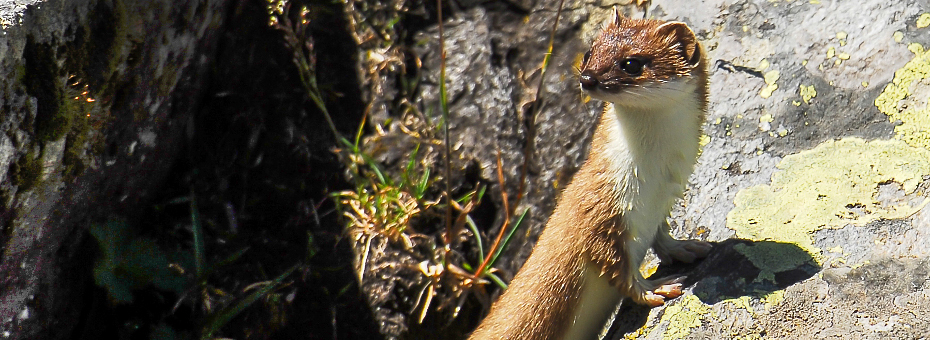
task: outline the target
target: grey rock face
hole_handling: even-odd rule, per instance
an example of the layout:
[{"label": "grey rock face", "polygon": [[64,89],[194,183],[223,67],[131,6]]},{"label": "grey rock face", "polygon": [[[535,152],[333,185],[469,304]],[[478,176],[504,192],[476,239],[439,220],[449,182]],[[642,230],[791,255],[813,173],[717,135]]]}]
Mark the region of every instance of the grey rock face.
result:
[{"label": "grey rock face", "polygon": [[97,1],[7,1],[0,5],[0,23],[4,27],[0,39],[0,109],[0,125],[5,133],[0,138],[0,195],[3,199],[0,215],[2,253],[0,268],[0,335],[9,339],[66,338],[82,310],[82,294],[71,282],[85,280],[91,272],[84,250],[86,220],[138,208],[136,202],[144,201],[174,160],[186,124],[198,102],[207,61],[211,55],[228,1],[214,0],[184,2],[107,0]]},{"label": "grey rock face", "polygon": [[[720,242],[711,257],[696,266],[672,269],[689,275],[690,292],[660,308],[649,310],[623,305],[608,337],[638,335],[647,338],[832,338],[851,334],[855,338],[918,338],[927,334],[930,282],[922,268],[928,260],[928,182],[930,178],[927,94],[930,88],[930,4],[926,1],[753,1],[743,0],[653,1],[648,15],[688,23],[701,39],[710,60],[711,102],[702,154],[682,204],[671,213],[676,237],[694,237]],[[560,189],[583,161],[589,135],[601,104],[584,102],[571,69],[598,26],[611,11],[612,3],[568,2],[556,35],[554,55],[543,86],[544,106],[528,129],[523,105],[531,102],[557,2],[538,2],[524,13],[490,5],[475,5],[455,12],[445,29],[453,142],[462,159],[479,163],[481,180],[497,185],[495,156],[500,149],[508,192],[514,196],[527,137],[536,142],[522,208],[530,209],[529,229],[506,255],[511,261],[501,269],[518,270],[552,210]],[[416,53],[423,61],[425,107],[438,107],[438,29],[429,26],[416,40],[422,42]]]}]

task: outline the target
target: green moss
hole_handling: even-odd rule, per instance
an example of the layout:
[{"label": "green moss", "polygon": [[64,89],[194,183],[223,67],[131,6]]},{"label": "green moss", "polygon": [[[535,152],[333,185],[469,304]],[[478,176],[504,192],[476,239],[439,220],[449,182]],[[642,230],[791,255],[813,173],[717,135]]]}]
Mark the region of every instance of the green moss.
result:
[{"label": "green moss", "polygon": [[28,190],[34,187],[41,182],[43,166],[40,157],[33,152],[29,152],[18,160],[13,166],[13,174],[12,179],[14,184],[18,186],[20,190]]},{"label": "green moss", "polygon": [[18,64],[14,69],[13,77],[16,84],[21,84],[25,82],[26,69],[24,64]]},{"label": "green moss", "polygon": [[[27,41],[24,52],[25,65],[15,71],[14,76],[25,86],[27,93],[37,99],[37,104],[34,128],[37,144],[67,138],[63,158],[63,178],[68,182],[86,169],[83,153],[88,141],[87,137],[92,129],[100,129],[106,118],[100,113],[106,111],[95,107],[99,101],[89,99],[105,96],[122,59],[122,48],[126,39],[126,10],[121,0],[108,1],[104,0],[98,2],[88,15],[85,24],[76,29],[73,40],[65,46],[63,67],[59,68],[58,61],[51,45],[37,43],[30,37]],[[80,84],[65,85],[63,81],[65,75],[75,78]],[[23,183],[30,183],[39,176],[26,175],[27,170],[22,177]],[[91,116],[91,111],[99,114]]]},{"label": "green moss", "polygon": [[95,95],[100,96],[108,92],[111,79],[115,74],[122,59],[122,47],[125,43],[127,35],[126,12],[125,7],[121,0],[116,0],[111,3],[107,1],[99,1],[89,14],[85,24],[76,30],[74,39],[67,47],[67,56],[65,67],[89,85]]},{"label": "green moss", "polygon": [[63,168],[62,175],[64,181],[69,182],[82,173],[86,168],[86,166],[83,154],[88,141],[88,137],[92,129],[98,129],[104,119],[102,110],[98,109],[95,101],[88,101],[89,98],[84,87],[75,88],[69,87],[66,90],[65,107],[70,116],[74,117],[71,127],[66,137],[65,146],[62,161]]},{"label": "green moss", "polygon": [[70,182],[83,172],[87,167],[83,158],[82,159],[83,147],[86,141],[86,134],[82,133],[73,133],[68,135],[62,160],[64,168],[62,171],[63,180],[66,182]]},{"label": "green moss", "polygon": [[103,140],[89,140],[90,131],[100,129],[108,119],[108,110],[97,105],[88,104],[85,97],[90,96],[97,98],[112,98],[114,78],[117,73],[119,66],[125,58],[123,48],[127,43],[128,36],[127,11],[123,0],[114,0],[110,1],[99,1],[90,14],[84,29],[86,33],[82,43],[81,52],[68,58],[81,61],[78,74],[88,86],[89,94],[85,94],[73,102],[73,108],[79,118],[69,134],[64,155],[65,179],[81,174],[86,167],[82,155],[86,146],[90,144],[90,153],[100,153],[103,149]]}]

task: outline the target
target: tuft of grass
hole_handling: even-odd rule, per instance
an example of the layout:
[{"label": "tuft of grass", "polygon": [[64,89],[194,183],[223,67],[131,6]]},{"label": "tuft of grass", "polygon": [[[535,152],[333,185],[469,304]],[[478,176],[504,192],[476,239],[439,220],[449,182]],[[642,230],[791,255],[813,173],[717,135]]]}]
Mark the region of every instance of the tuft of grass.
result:
[{"label": "tuft of grass", "polygon": [[[420,131],[408,130],[400,123],[402,131],[415,138],[437,135],[432,129],[441,128],[442,140],[428,145],[439,144],[444,161],[440,181],[420,149],[421,143],[409,154],[405,165],[396,176],[386,173],[380,164],[365,152],[362,138],[367,112],[351,140],[344,137],[336,128],[316,79],[316,64],[313,41],[307,32],[306,9],[301,8],[296,19],[291,21],[289,1],[277,0],[269,9],[269,24],[283,32],[285,44],[294,52],[294,63],[307,96],[323,116],[336,141],[336,151],[346,168],[353,189],[330,194],[345,220],[347,232],[363,251],[358,277],[363,282],[373,237],[383,237],[408,249],[414,248],[414,240],[427,243],[432,252],[415,269],[427,280],[417,295],[411,311],[421,323],[430,311],[449,309],[454,319],[466,300],[473,295],[484,304],[489,300],[485,286],[492,283],[504,289],[508,286],[497,274],[495,266],[516,233],[523,226],[528,210],[516,215],[525,187],[527,168],[534,150],[532,143],[527,146],[516,199],[511,204],[505,191],[500,193],[504,205],[505,219],[489,248],[480,229],[490,230],[489,226],[479,227],[471,215],[480,204],[486,191],[486,186],[476,184],[474,189],[457,198],[453,198],[451,134],[449,129],[450,111],[446,86],[445,43],[441,0],[437,0],[440,59],[439,92],[441,120],[437,127],[429,126],[429,119],[412,104],[417,98],[403,98],[397,108],[406,117],[417,117],[427,129]],[[399,15],[393,20],[387,20],[387,27],[356,19],[354,23],[371,25],[365,32],[375,32],[369,38],[380,36],[388,51],[393,51],[394,38],[402,33],[390,34],[400,19]],[[542,109],[540,94],[552,51],[555,31],[558,24],[557,19],[550,36],[548,51],[542,63],[536,99],[528,112],[530,125],[534,125],[536,113]],[[443,231],[440,237],[418,234],[415,229],[417,223],[436,221],[434,217],[440,217]],[[418,74],[411,78],[403,73],[400,78],[405,96],[415,96]],[[477,248],[478,258],[466,258],[461,239],[464,234]],[[505,187],[501,161],[498,153],[497,172],[500,188]],[[397,62],[403,65],[403,61],[385,52],[383,62]],[[531,126],[527,133],[527,140],[534,140],[535,129]],[[563,2],[559,3],[558,17],[561,13]],[[369,71],[376,75],[381,69]]]},{"label": "tuft of grass", "polygon": [[[210,339],[235,317],[259,300],[271,297],[270,293],[282,286],[283,281],[293,273],[301,265],[297,263],[275,278],[269,281],[254,283],[248,287],[261,287],[242,297],[238,298],[235,303],[225,302],[223,306],[217,309],[213,307],[213,296],[227,296],[227,293],[209,284],[209,277],[215,272],[233,263],[248,251],[248,248],[244,248],[231,254],[217,263],[209,264],[206,253],[204,229],[201,222],[200,214],[195,194],[192,189],[189,199],[191,226],[193,236],[194,260],[194,282],[193,289],[200,293],[195,295],[202,297],[202,306],[206,314],[202,322],[201,339],[206,340]],[[247,288],[243,293],[251,289]]]}]

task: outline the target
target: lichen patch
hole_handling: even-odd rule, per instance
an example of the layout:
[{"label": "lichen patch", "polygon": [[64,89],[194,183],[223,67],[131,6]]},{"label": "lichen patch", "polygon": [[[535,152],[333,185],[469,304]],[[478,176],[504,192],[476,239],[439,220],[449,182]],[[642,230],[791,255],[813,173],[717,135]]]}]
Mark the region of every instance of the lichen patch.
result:
[{"label": "lichen patch", "polygon": [[891,219],[907,217],[922,207],[905,204],[893,205],[884,205],[875,198],[880,183],[893,182],[900,183],[906,193],[913,193],[924,175],[930,174],[930,150],[913,147],[899,140],[871,141],[851,137],[823,143],[815,148],[785,157],[777,166],[781,170],[773,175],[771,184],[751,187],[740,191],[734,199],[735,207],[727,216],[727,226],[736,232],[737,237],[755,240],[768,240],[795,244],[811,254],[819,264],[823,259],[822,251],[813,245],[812,232],[826,228],[837,228],[850,224],[860,226],[879,219]]},{"label": "lichen patch", "polygon": [[927,103],[930,98],[930,53],[921,44],[913,43],[907,47],[916,56],[895,73],[894,79],[885,88],[875,101],[876,107],[883,113],[887,115],[892,122],[898,121],[902,123],[895,127],[896,138],[904,141],[911,146],[930,150],[930,108]]}]

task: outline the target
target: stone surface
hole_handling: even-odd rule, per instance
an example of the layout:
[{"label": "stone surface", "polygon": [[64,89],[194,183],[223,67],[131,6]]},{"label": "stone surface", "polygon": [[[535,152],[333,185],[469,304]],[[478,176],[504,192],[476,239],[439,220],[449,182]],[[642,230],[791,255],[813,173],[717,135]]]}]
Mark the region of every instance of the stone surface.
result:
[{"label": "stone surface", "polygon": [[[650,266],[656,275],[687,274],[687,294],[655,309],[622,303],[607,338],[882,338],[915,339],[929,335],[930,189],[930,128],[927,98],[930,88],[930,5],[929,1],[669,0],[649,3],[650,17],[688,22],[705,45],[711,68],[711,103],[703,152],[685,198],[670,216],[676,237],[696,237],[718,243],[709,257],[696,265]],[[250,41],[230,35],[222,83],[208,99],[216,111],[190,119],[201,106],[204,82],[226,14],[244,9],[220,0],[182,3],[120,0],[78,1],[6,1],[0,5],[0,109],[0,229],[0,336],[16,339],[65,338],[91,307],[79,301],[90,281],[94,244],[84,229],[88,221],[139,209],[161,182],[194,121],[209,127],[195,135],[197,155],[239,160],[256,168],[221,161],[214,186],[222,193],[234,177],[275,184],[253,197],[275,197],[258,206],[241,205],[243,226],[266,234],[264,214],[302,207],[306,221],[287,224],[288,239],[301,239],[320,201],[294,202],[275,188],[312,186],[322,200],[338,186],[332,164],[321,166],[307,159],[330,159],[331,135],[307,128],[325,124],[298,92],[264,93],[264,85],[279,78],[294,82],[293,69],[278,59],[265,60],[261,68],[239,73],[233,66],[253,66],[253,51],[272,49],[259,43],[242,53],[236,44]],[[553,54],[541,87],[538,115],[531,115],[558,1],[451,1],[443,9],[455,192],[462,193],[481,183],[490,186],[484,202],[473,216],[483,235],[495,237],[504,219],[502,188],[512,201],[517,194],[524,158],[529,157],[524,197],[516,212],[529,211],[522,228],[495,267],[506,281],[523,264],[557,200],[558,194],[584,159],[590,133],[602,104],[587,100],[577,88],[575,70],[586,45],[615,5],[613,1],[567,1],[554,35]],[[341,133],[352,133],[364,111],[376,127],[365,145],[386,169],[402,168],[412,147],[420,142],[425,162],[439,169],[439,37],[434,4],[397,1],[345,2],[355,43],[325,27],[314,27],[321,82]],[[376,239],[361,288],[377,324],[368,324],[366,308],[343,307],[337,297],[320,303],[321,292],[344,291],[345,268],[337,275],[309,270],[316,277],[294,290],[298,301],[323,312],[308,324],[332,334],[373,334],[375,328],[388,338],[460,338],[480,320],[481,304],[471,300],[453,322],[450,310],[432,311],[418,324],[418,296],[427,280],[416,266],[429,258],[428,239],[438,240],[442,227],[426,225],[412,250]],[[316,220],[315,235],[346,247],[341,225]],[[243,146],[222,144],[231,130],[255,133]],[[356,93],[349,69],[358,65],[363,94]],[[618,1],[627,15],[642,15],[629,1]],[[474,243],[462,242],[461,256],[475,257]],[[401,131],[419,118],[421,136]],[[496,177],[498,153],[503,165],[504,186]],[[317,256],[338,257],[349,251],[343,249]],[[359,65],[344,56],[358,52]],[[286,248],[280,239],[265,247]],[[305,179],[289,182],[280,179],[304,175]]]},{"label": "stone surface", "polygon": [[10,339],[47,339],[70,338],[72,330],[92,308],[90,294],[94,242],[86,232],[88,221],[139,209],[174,161],[189,118],[199,104],[203,76],[214,51],[216,39],[228,2],[219,0],[185,2],[112,0],[90,1],[51,0],[47,1],[6,1],[0,4],[0,22],[3,28],[0,38],[0,109],[0,127],[5,131],[0,141],[0,175],[0,215],[2,254],[0,261],[0,335]]},{"label": "stone surface", "polygon": [[[705,229],[708,240],[719,241],[734,237],[760,242],[773,241],[792,245],[802,252],[772,252],[773,262],[759,266],[763,273],[774,263],[792,262],[796,255],[810,254],[808,264],[823,268],[784,288],[775,280],[779,289],[761,292],[748,290],[738,294],[707,294],[697,282],[693,292],[701,302],[686,297],[652,313],[638,332],[648,338],[796,338],[800,336],[821,339],[841,337],[915,339],[930,333],[927,315],[930,281],[923,267],[929,257],[923,240],[930,238],[927,224],[930,169],[925,136],[915,132],[927,130],[926,82],[930,61],[923,47],[929,44],[926,25],[917,24],[930,9],[927,1],[864,1],[860,2],[778,1],[705,1],[696,11],[691,3],[666,1],[653,4],[652,13],[661,18],[683,20],[702,35],[713,65],[710,115],[705,130],[709,138],[684,203],[672,214],[682,237]],[[766,99],[766,78],[777,70],[776,88]],[[765,280],[761,274],[751,280]]]},{"label": "stone surface", "polygon": [[[641,337],[649,339],[700,338],[835,338],[839,337],[915,339],[930,333],[927,316],[930,286],[925,266],[928,260],[928,145],[927,93],[930,86],[930,1],[843,1],[716,0],[700,1],[651,1],[648,16],[687,22],[701,38],[710,61],[711,97],[704,149],[684,199],[670,217],[676,237],[694,237],[719,242],[710,258],[693,267],[659,267],[659,273],[688,272],[688,294],[652,311],[624,303],[607,337]],[[520,209],[529,208],[528,230],[506,254],[510,262],[500,268],[507,273],[518,269],[551,211],[559,190],[580,164],[600,103],[585,101],[574,81],[573,67],[601,22],[612,12],[613,1],[568,2],[556,33],[552,61],[544,82],[544,106],[528,130],[523,105],[531,102],[557,2],[538,2],[522,13],[520,7],[467,2],[446,20],[445,31],[452,139],[461,160],[477,162],[480,180],[492,184],[492,192],[499,192],[495,157],[500,149],[509,196],[515,195],[528,131],[535,131],[536,149],[532,156],[525,199]],[[428,25],[417,38],[417,56],[423,59],[423,108],[438,108],[438,28]],[[500,226],[502,216],[499,194],[492,194],[497,212],[484,225]],[[638,17],[642,13],[629,5],[621,9]]]}]

